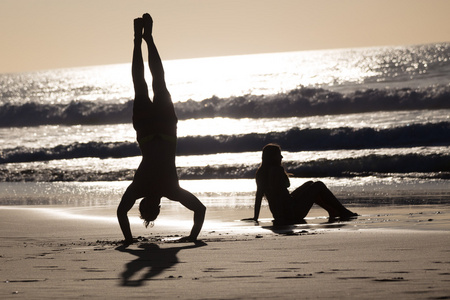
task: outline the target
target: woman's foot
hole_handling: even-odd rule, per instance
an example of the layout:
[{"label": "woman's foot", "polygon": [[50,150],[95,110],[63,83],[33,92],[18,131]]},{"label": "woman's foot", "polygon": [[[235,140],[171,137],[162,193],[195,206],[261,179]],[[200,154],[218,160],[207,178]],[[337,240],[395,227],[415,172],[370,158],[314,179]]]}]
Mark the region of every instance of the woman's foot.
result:
[{"label": "woman's foot", "polygon": [[339,219],[341,220],[345,220],[343,221],[347,220],[354,219],[358,217],[358,214],[351,211],[347,209],[342,213],[340,214]]},{"label": "woman's foot", "polygon": [[358,214],[351,211],[347,209],[345,209],[340,212],[341,213],[329,213],[329,222],[332,223],[338,221],[347,221],[351,219],[354,219],[358,217]]},{"label": "woman's foot", "polygon": [[151,17],[148,13],[145,13],[142,18],[143,20],[143,24],[144,30],[143,37],[147,42],[147,40],[152,38],[152,33],[153,21]]},{"label": "woman's foot", "polygon": [[134,19],[134,35],[135,41],[141,41],[142,39],[143,30],[144,26],[144,20],[141,18],[138,18]]}]

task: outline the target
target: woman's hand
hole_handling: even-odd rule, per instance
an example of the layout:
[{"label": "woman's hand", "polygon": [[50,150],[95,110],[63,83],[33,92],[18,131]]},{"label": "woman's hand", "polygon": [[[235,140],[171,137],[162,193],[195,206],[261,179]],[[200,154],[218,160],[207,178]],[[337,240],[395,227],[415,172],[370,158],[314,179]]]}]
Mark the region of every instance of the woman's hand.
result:
[{"label": "woman's hand", "polygon": [[241,219],[241,221],[248,222],[253,222],[257,224],[259,224],[258,219],[257,219],[253,217],[254,218],[247,218]]}]

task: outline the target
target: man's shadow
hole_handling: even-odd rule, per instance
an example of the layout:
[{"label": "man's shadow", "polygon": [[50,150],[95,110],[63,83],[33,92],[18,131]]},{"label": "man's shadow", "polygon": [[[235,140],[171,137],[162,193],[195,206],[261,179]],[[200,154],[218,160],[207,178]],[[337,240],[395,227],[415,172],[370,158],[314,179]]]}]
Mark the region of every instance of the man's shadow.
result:
[{"label": "man's shadow", "polygon": [[[140,244],[137,249],[130,249],[125,246],[120,246],[115,249],[121,252],[125,252],[137,256],[135,260],[128,262],[125,266],[125,271],[121,273],[122,282],[122,286],[141,286],[145,280],[148,280],[179,263],[177,256],[177,254],[180,250],[201,247],[207,245],[206,243],[198,242],[194,244],[179,247],[161,248],[156,244],[152,243]],[[143,275],[136,279],[130,279],[142,270],[147,269],[149,270]]]}]

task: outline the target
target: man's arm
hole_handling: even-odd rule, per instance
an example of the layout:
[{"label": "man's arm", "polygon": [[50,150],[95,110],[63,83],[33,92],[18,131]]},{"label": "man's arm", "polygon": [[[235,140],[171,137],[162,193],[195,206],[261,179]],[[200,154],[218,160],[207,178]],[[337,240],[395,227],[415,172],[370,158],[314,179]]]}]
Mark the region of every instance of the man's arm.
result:
[{"label": "man's arm", "polygon": [[133,241],[132,233],[131,232],[129,220],[127,215],[128,211],[132,208],[136,200],[137,199],[134,199],[128,198],[129,193],[125,192],[125,193],[117,209],[117,216],[119,223],[121,229],[125,239],[126,244],[127,243],[132,243]]},{"label": "man's arm", "polygon": [[188,191],[184,190],[185,189],[180,188],[174,198],[169,198],[169,199],[180,202],[184,206],[190,210],[194,212],[193,219],[194,223],[189,236],[186,239],[194,241],[196,240],[202,228],[204,222],[206,211],[206,207],[202,204],[198,198]]}]

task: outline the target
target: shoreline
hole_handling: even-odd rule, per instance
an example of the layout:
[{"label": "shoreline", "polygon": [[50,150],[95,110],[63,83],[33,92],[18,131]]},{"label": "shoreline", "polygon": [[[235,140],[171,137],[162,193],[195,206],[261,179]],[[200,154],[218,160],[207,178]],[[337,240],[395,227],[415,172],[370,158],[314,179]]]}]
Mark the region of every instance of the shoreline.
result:
[{"label": "shoreline", "polygon": [[[327,212],[315,204],[305,219],[305,224],[297,224],[289,227],[294,230],[299,229],[318,228],[322,227],[331,228],[336,227],[356,230],[369,229],[430,230],[443,231],[450,231],[450,207],[445,204],[386,205],[366,206],[346,204],[348,208],[358,213],[358,218],[342,222],[328,223]],[[110,228],[112,235],[115,229],[119,229],[117,236],[121,235],[116,216],[117,205],[94,205],[90,206],[62,205],[0,205],[0,219],[5,220],[11,215],[16,216],[12,222],[22,218],[37,221],[49,221],[65,223],[73,222],[80,226],[96,226]],[[207,231],[233,230],[240,234],[259,228],[264,229],[272,226],[272,218],[267,203],[262,205],[258,224],[252,221],[241,221],[253,216],[253,206],[207,206],[205,221],[202,232]],[[163,198],[160,214],[153,228],[145,229],[142,225],[142,221],[139,217],[137,202],[129,213],[129,217],[133,232],[137,231],[142,235],[175,230],[188,232],[192,223],[192,213],[180,204]]]},{"label": "shoreline", "polygon": [[[370,176],[362,178],[290,178],[292,189],[308,180],[323,181],[343,204],[361,207],[404,205],[442,205],[449,204],[450,194],[450,188],[447,180],[410,180],[386,178],[375,178]],[[92,182],[0,182],[0,206],[20,206],[67,207],[74,206],[78,207],[107,206],[117,206],[125,190],[132,181],[94,181]],[[203,180],[180,180],[180,185],[194,194],[208,207],[234,207],[239,208],[253,205],[256,186],[254,179],[207,179]],[[165,201],[172,207],[171,201]]]}]

